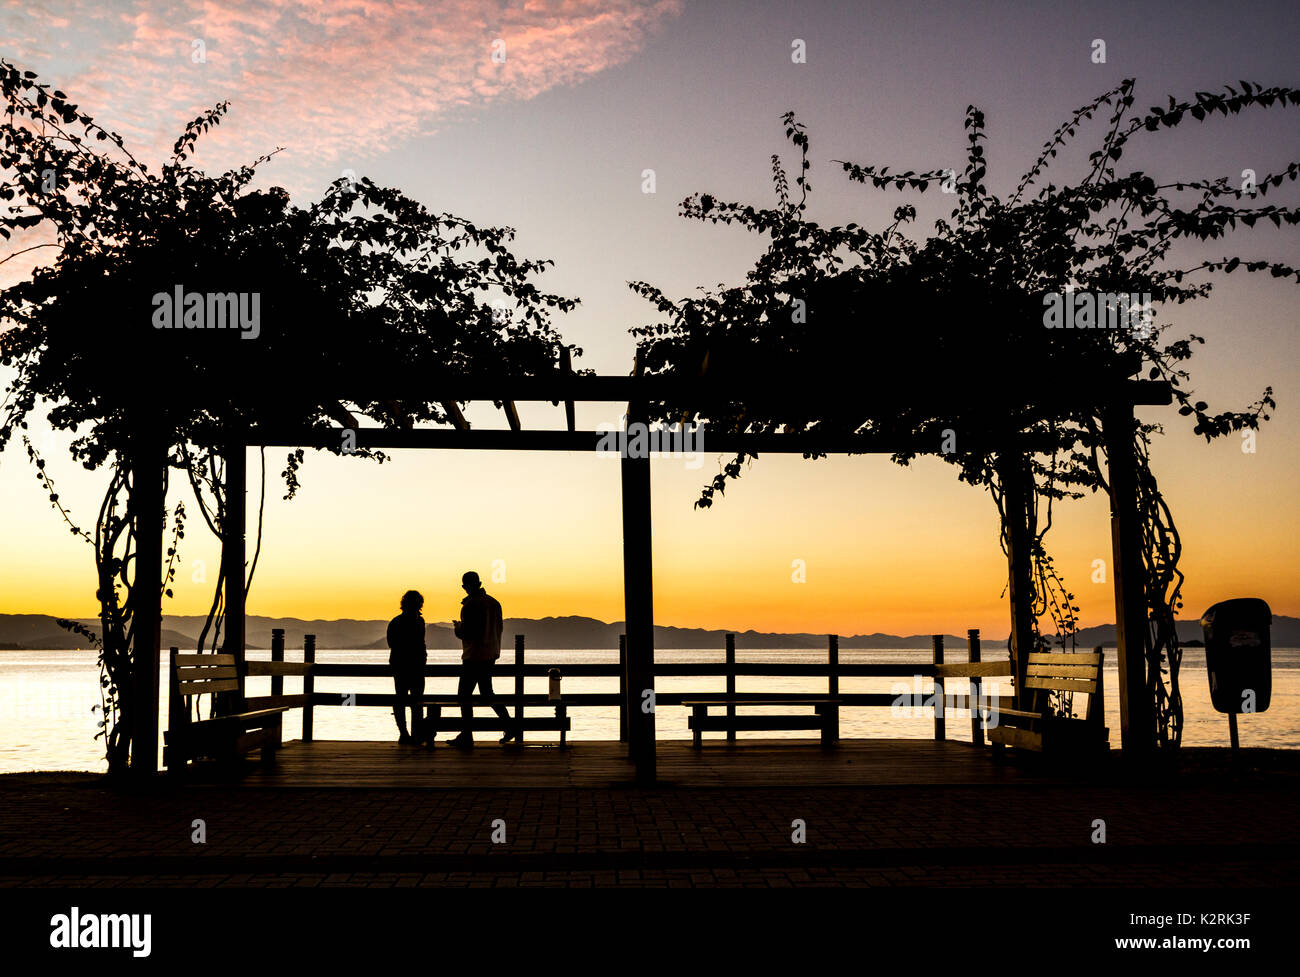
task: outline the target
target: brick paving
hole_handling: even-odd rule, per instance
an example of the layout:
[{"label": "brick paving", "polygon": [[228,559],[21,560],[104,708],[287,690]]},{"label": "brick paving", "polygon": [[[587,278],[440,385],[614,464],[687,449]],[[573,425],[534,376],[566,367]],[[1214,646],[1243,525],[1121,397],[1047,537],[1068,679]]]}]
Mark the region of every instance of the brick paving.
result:
[{"label": "brick paving", "polygon": [[[1242,887],[1295,885],[1300,856],[1294,834],[1300,801],[1293,777],[1214,783],[980,786],[447,789],[324,788],[170,785],[145,793],[109,789],[99,780],[0,778],[0,886],[211,888],[456,887],[700,887],[1135,886]],[[1092,843],[1096,819],[1105,821],[1106,844]],[[206,826],[206,844],[191,841],[196,818]],[[795,820],[805,822],[806,843],[791,840]]]}]

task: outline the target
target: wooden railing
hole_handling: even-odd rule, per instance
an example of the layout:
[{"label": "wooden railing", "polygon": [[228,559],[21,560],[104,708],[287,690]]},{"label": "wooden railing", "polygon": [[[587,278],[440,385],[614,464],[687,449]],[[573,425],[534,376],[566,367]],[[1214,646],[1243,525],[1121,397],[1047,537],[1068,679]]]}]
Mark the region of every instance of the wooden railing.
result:
[{"label": "wooden railing", "polygon": [[[979,630],[968,631],[967,662],[946,662],[943,636],[934,635],[931,663],[841,662],[837,635],[828,636],[827,658],[822,662],[737,662],[734,634],[727,634],[723,661],[708,662],[655,663],[656,677],[696,676],[725,679],[726,696],[738,705],[759,699],[767,703],[807,698],[808,692],[736,692],[736,678],[746,676],[821,678],[826,682],[827,693],[845,707],[893,707],[902,701],[906,707],[934,711],[934,739],[946,739],[946,712],[951,709],[971,710],[972,742],[984,744],[984,708],[991,712],[1013,699],[1011,695],[983,696],[982,679],[1011,674],[1007,661],[981,661]],[[303,740],[311,740],[314,733],[314,711],[316,707],[343,706],[393,707],[396,696],[392,693],[319,692],[315,688],[316,678],[391,678],[391,667],[382,663],[316,662],[315,635],[305,635],[302,662],[284,661],[284,631],[273,630],[271,660],[246,660],[246,677],[271,676],[271,695],[246,697],[247,709],[286,707],[303,709]],[[565,678],[606,678],[619,680],[619,691],[563,693],[561,703],[567,707],[617,707],[620,712],[620,740],[627,741],[625,669],[625,641],[620,635],[619,662],[598,663],[567,661],[527,662],[524,635],[516,635],[513,661],[499,660],[494,675],[503,678],[514,677],[514,691],[495,697],[522,718],[525,708],[557,705],[546,693],[524,693],[524,680],[529,677],[545,677],[557,667]],[[915,688],[908,694],[841,691],[840,679],[855,677],[893,678],[910,680],[933,679],[934,689],[929,695]],[[655,690],[655,706],[679,706],[682,700],[700,696],[701,690],[677,692]],[[423,668],[427,678],[457,679],[460,674],[460,663],[428,664]],[[284,676],[302,676],[303,692],[291,694],[283,692]],[[456,704],[454,693],[425,693],[424,703]],[[945,680],[968,680],[968,694],[948,694]],[[484,705],[480,696],[473,697],[475,707]],[[833,722],[838,739],[838,708]]]}]

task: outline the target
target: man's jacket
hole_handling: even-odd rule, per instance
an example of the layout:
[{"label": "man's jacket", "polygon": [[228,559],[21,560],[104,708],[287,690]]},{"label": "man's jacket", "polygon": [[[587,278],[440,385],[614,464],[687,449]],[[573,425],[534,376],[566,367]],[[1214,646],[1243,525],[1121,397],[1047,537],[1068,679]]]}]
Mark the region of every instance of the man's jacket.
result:
[{"label": "man's jacket", "polygon": [[494,661],[500,658],[503,627],[502,609],[499,602],[480,588],[477,592],[466,596],[462,601],[461,624],[460,634],[463,648],[462,661]]}]

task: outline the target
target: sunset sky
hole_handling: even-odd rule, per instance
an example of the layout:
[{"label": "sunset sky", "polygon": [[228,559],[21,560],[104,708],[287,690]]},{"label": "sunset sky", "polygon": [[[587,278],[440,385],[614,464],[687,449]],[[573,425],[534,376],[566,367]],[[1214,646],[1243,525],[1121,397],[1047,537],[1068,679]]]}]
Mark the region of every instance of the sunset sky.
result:
[{"label": "sunset sky", "polygon": [[[504,2],[101,2],[0,5],[0,54],[55,84],[144,158],[161,161],[186,121],[221,99],[232,102],[228,119],[199,143],[198,165],[218,171],[283,145],[262,176],[306,204],[346,170],[404,190],[433,209],[517,229],[515,253],[557,262],[539,284],[583,302],[556,325],[597,373],[627,374],[635,345],[627,330],[656,318],[625,283],[644,279],[676,299],[701,286],[739,282],[763,246],[757,235],[680,218],[678,203],[695,190],[763,206],[771,203],[770,154],[787,152],[779,117],[794,109],[811,135],[812,219],[882,228],[900,202],[917,203],[919,235],[953,203],[850,185],[833,158],[919,170],[963,166],[966,105],[985,110],[990,190],[1006,196],[1068,113],[1127,77],[1136,77],[1138,109],[1245,79],[1267,85],[1300,85],[1295,49],[1300,10],[1295,4],[1091,3],[1048,13],[1035,3]],[[902,469],[883,458],[762,457],[708,511],[691,506],[720,464],[707,450],[701,464],[663,458],[653,464],[656,622],[689,627],[852,633],[984,630],[991,638],[1006,635],[1005,572],[993,502],[935,458]],[[423,590],[429,621],[457,616],[460,572],[476,568],[510,616],[623,618],[619,465],[595,454],[398,452],[388,465],[309,453],[298,499],[281,501],[284,449],[269,450],[265,532],[249,613],[323,619],[392,617],[403,589]],[[1141,417],[1167,423],[1153,461],[1185,540],[1185,619],[1230,596],[1261,596],[1280,614],[1300,615],[1300,286],[1263,275],[1223,278],[1210,299],[1169,311],[1172,333],[1207,337],[1191,364],[1197,394],[1218,409],[1245,407],[1272,384],[1279,407],[1248,454],[1236,436],[1208,447],[1172,409],[1141,408]],[[92,554],[52,512],[19,443],[0,455],[0,612],[95,615]],[[1271,173],[1300,158],[1300,111],[1275,109],[1137,137],[1121,166],[1170,180]],[[1111,561],[1106,502],[1098,497],[1058,506],[1048,544],[1089,625],[1113,621],[1112,584],[1092,584],[1093,560]],[[194,513],[169,614],[206,613],[218,548]],[[107,479],[69,461],[66,437],[34,427],[66,505],[88,522]],[[1300,265],[1300,234],[1268,225],[1208,248],[1184,247],[1184,264],[1234,253]],[[1077,177],[1104,132],[1096,123],[1060,158],[1058,180]],[[562,428],[562,409],[522,403],[524,425]],[[618,420],[619,406],[579,405],[579,427]],[[474,426],[505,427],[489,403],[466,411]],[[256,512],[257,451],[251,452],[251,511]],[[1296,204],[1294,184],[1264,202]],[[1093,39],[1106,41],[1106,63],[1092,63]],[[806,42],[807,63],[791,62],[794,40]],[[656,193],[642,193],[644,169],[655,170]],[[861,364],[865,376],[890,370],[884,362]],[[495,40],[504,40],[505,63],[492,61]],[[1069,375],[1036,379],[1068,387]]]}]

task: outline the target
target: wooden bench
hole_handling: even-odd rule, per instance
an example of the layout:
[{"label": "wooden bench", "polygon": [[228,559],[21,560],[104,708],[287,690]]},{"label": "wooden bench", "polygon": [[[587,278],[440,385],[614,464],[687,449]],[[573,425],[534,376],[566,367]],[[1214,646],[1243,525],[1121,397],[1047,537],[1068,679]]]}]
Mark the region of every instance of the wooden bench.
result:
[{"label": "wooden bench", "polygon": [[[820,730],[822,746],[830,747],[835,741],[840,699],[827,697],[765,699],[716,697],[683,699],[681,705],[692,709],[687,726],[694,732],[694,747],[702,750],[702,732],[707,730],[733,732],[739,730]],[[738,706],[774,707],[797,706],[815,706],[815,714],[786,714],[736,715],[733,709]],[[709,709],[715,707],[729,708],[724,715],[709,715]]]},{"label": "wooden bench", "polygon": [[[549,730],[560,732],[560,749],[567,749],[567,734],[571,729],[571,720],[567,714],[567,705],[556,703],[554,717],[522,717],[505,722],[496,716],[466,720],[460,717],[442,716],[442,707],[455,708],[459,706],[459,700],[454,697],[426,698],[422,700],[426,713],[420,724],[420,732],[416,737],[422,742],[427,742],[426,736],[440,732],[504,731],[517,728],[525,732]],[[475,707],[481,708],[490,706],[476,697],[472,700]],[[498,696],[495,700],[497,704],[508,705],[508,697]]]},{"label": "wooden bench", "polygon": [[[244,680],[239,674],[234,656],[229,654],[179,654],[175,647],[170,651],[170,677],[169,728],[164,734],[164,764],[175,773],[184,769],[188,761],[204,757],[231,766],[250,751],[260,749],[263,763],[273,763],[282,742],[282,716],[288,707],[282,707],[245,711]],[[201,695],[227,695],[233,711],[205,720],[193,720],[191,716],[192,700]]]},{"label": "wooden bench", "polygon": [[[1104,724],[1103,650],[1099,647],[1095,651],[1084,653],[1032,653],[1028,655],[1023,695],[1017,701],[1029,708],[998,708],[998,725],[988,728],[987,733],[997,755],[1007,746],[1040,753],[1091,753],[1108,749],[1108,730]],[[1050,692],[1066,692],[1088,694],[1088,703],[1084,718],[1065,718],[1053,714],[1050,703]]]}]

